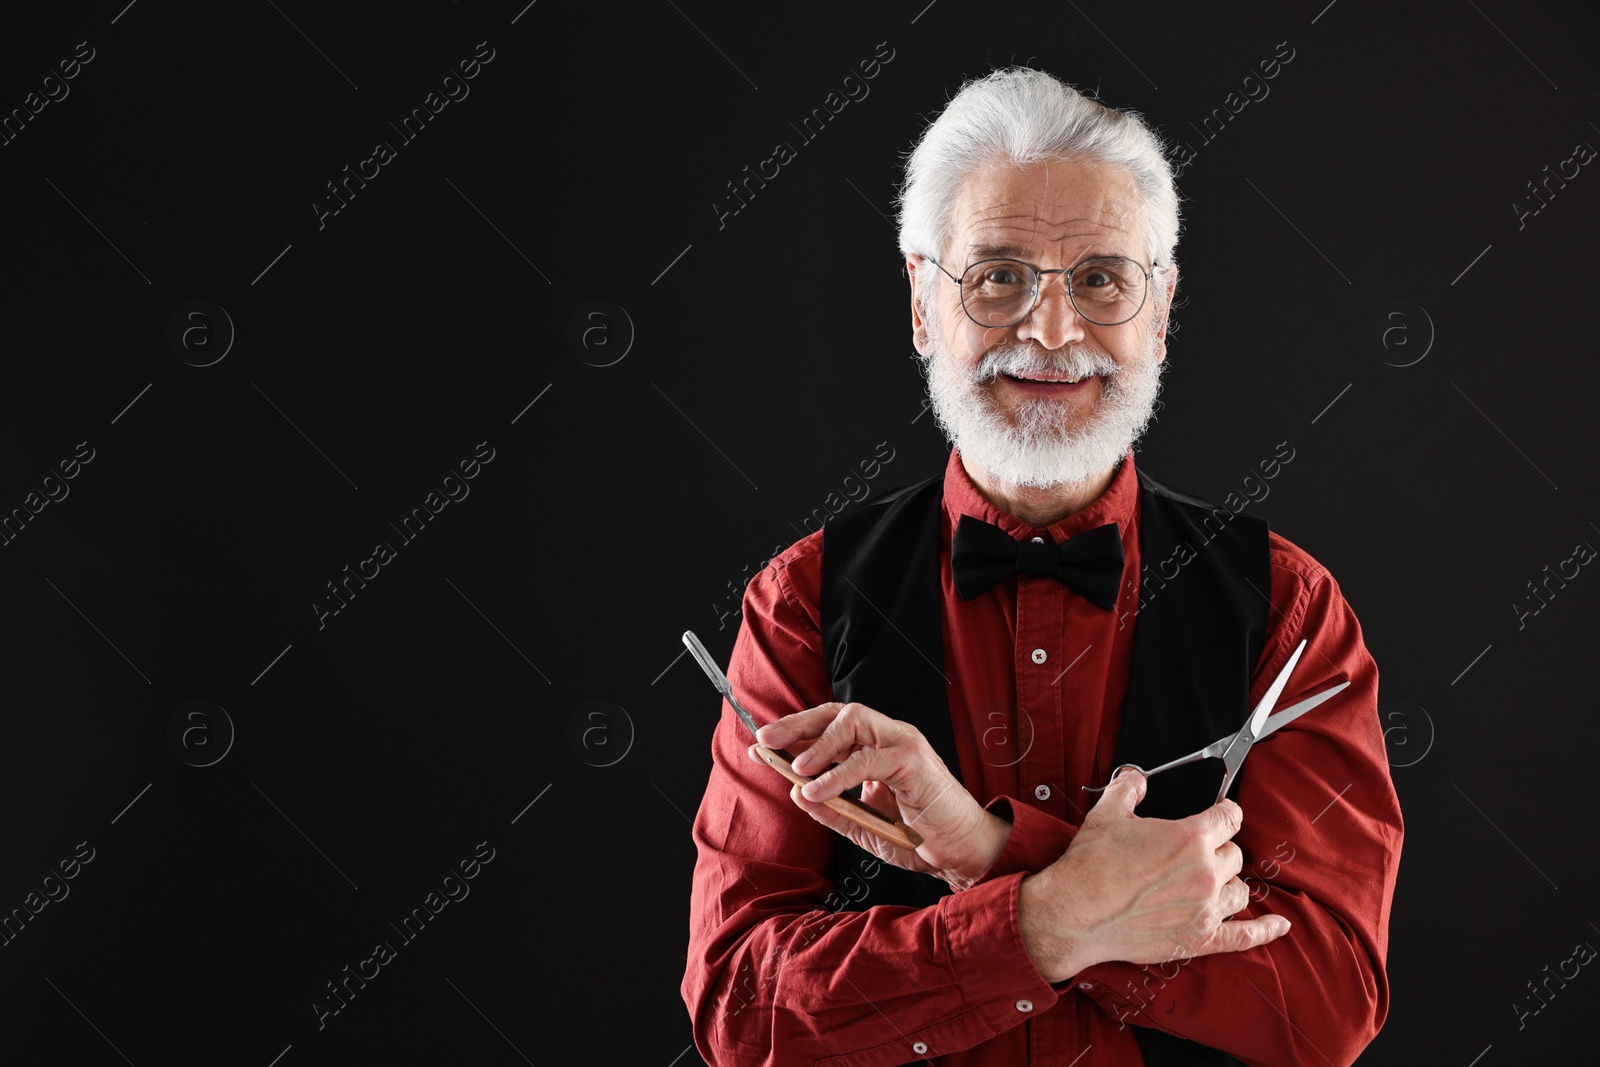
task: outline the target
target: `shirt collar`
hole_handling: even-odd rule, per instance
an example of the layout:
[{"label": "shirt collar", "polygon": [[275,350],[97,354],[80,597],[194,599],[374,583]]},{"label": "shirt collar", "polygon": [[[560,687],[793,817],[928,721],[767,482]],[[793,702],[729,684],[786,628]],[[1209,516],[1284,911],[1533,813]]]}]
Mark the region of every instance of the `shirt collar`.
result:
[{"label": "shirt collar", "polygon": [[962,464],[958,447],[951,450],[944,479],[943,506],[951,530],[963,514],[991,523],[1019,540],[1035,536],[1045,536],[1055,543],[1107,523],[1116,523],[1125,544],[1132,539],[1133,524],[1138,500],[1138,481],[1131,446],[1121,461],[1107,489],[1087,507],[1045,528],[1036,528],[998,508],[983,495]]}]

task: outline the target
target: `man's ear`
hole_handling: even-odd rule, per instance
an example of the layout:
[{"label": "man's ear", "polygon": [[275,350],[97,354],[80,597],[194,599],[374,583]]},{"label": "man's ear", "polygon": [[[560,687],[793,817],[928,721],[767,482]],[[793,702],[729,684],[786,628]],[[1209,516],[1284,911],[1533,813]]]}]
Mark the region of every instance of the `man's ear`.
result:
[{"label": "man's ear", "polygon": [[928,331],[929,325],[919,301],[920,289],[918,270],[936,269],[919,255],[910,252],[906,258],[906,272],[910,285],[911,319],[914,345],[918,352],[925,356],[931,355]]},{"label": "man's ear", "polygon": [[1167,350],[1166,345],[1167,329],[1172,309],[1178,274],[1178,264],[1174,260],[1157,275],[1155,283],[1163,286],[1165,293],[1159,320],[1155,325],[1156,335],[1156,362],[1164,360]]}]

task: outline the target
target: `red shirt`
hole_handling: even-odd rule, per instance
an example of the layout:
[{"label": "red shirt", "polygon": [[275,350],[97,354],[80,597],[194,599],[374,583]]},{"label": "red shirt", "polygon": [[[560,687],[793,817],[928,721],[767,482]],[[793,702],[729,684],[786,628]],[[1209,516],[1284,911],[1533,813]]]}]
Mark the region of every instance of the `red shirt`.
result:
[{"label": "red shirt", "polygon": [[[787,780],[745,754],[753,739],[726,701],[712,740],[713,769],[692,830],[698,850],[692,893],[688,964],[682,987],[698,1050],[711,1064],[866,1066],[929,1061],[942,1067],[1033,1065],[1100,1067],[1143,1063],[1131,1025],[1155,1027],[1222,1050],[1251,1065],[1338,1065],[1351,1063],[1381,1027],[1388,1011],[1387,928],[1403,832],[1377,711],[1378,674],[1353,613],[1330,574],[1302,549],[1271,533],[1271,623],[1249,690],[1253,706],[1303,636],[1310,641],[1278,707],[1348,679],[1350,687],[1260,743],[1251,753],[1235,794],[1245,816],[1237,836],[1253,898],[1239,918],[1277,912],[1292,920],[1291,931],[1264,947],[1164,964],[1101,963],[1052,985],[1031,964],[1018,929],[1019,884],[1065,852],[1094,797],[1080,788],[1108,781],[1127,689],[1140,589],[1139,488],[1130,449],[1106,492],[1087,508],[1041,530],[998,510],[980,494],[953,449],[945,474],[941,553],[943,665],[964,783],[985,806],[1014,824],[1002,854],[978,883],[927,908],[885,905],[844,912],[829,876],[834,835],[792,804]],[[833,700],[820,629],[821,530],[789,546],[749,583],[727,675],[758,724]],[[1107,522],[1117,522],[1125,553],[1124,582],[1115,611],[1098,608],[1054,578],[1023,573],[969,602],[956,595],[949,563],[951,536],[962,513],[991,522],[1014,536],[1061,540]]]}]

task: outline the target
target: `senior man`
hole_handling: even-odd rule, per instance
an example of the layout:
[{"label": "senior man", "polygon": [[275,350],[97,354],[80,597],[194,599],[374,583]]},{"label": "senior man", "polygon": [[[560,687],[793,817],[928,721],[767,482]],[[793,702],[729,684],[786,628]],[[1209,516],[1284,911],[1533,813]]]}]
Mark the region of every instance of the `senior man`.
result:
[{"label": "senior man", "polygon": [[[1041,71],[1010,67],[964,85],[910,154],[901,200],[900,243],[911,280],[911,326],[937,421],[953,446],[945,472],[862,504],[790,546],[748,585],[728,677],[769,745],[804,752],[794,766],[818,781],[795,788],[755,758],[749,735],[726,702],[712,742],[713,769],[693,830],[697,849],[684,994],[699,1051],[711,1063],[876,1065],[1351,1064],[1387,1016],[1387,927],[1403,831],[1377,715],[1377,670],[1339,585],[1316,560],[1253,517],[1176,492],[1135,467],[1133,448],[1155,408],[1176,281],[1177,198],[1161,144],[1136,115],[1109,110]],[[1225,800],[1214,759],[1148,777],[1118,765],[1156,766],[1238,729],[1303,637],[1308,642],[1278,706],[1347,682],[1345,690],[1258,744]],[[925,839],[913,853],[865,832],[821,803],[856,786],[863,801],[899,817]]]}]

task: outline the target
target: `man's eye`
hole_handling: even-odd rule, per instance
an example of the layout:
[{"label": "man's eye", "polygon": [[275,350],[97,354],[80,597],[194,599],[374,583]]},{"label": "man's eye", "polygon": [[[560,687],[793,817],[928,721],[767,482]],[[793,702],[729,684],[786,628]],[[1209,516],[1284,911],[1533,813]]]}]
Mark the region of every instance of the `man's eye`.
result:
[{"label": "man's eye", "polygon": [[1079,280],[1079,284],[1094,288],[1107,286],[1113,283],[1113,276],[1105,271],[1101,270],[1093,270]]},{"label": "man's eye", "polygon": [[990,269],[984,273],[984,282],[996,285],[1014,285],[1020,283],[1020,278],[1014,271],[1009,268],[1000,267]]}]

